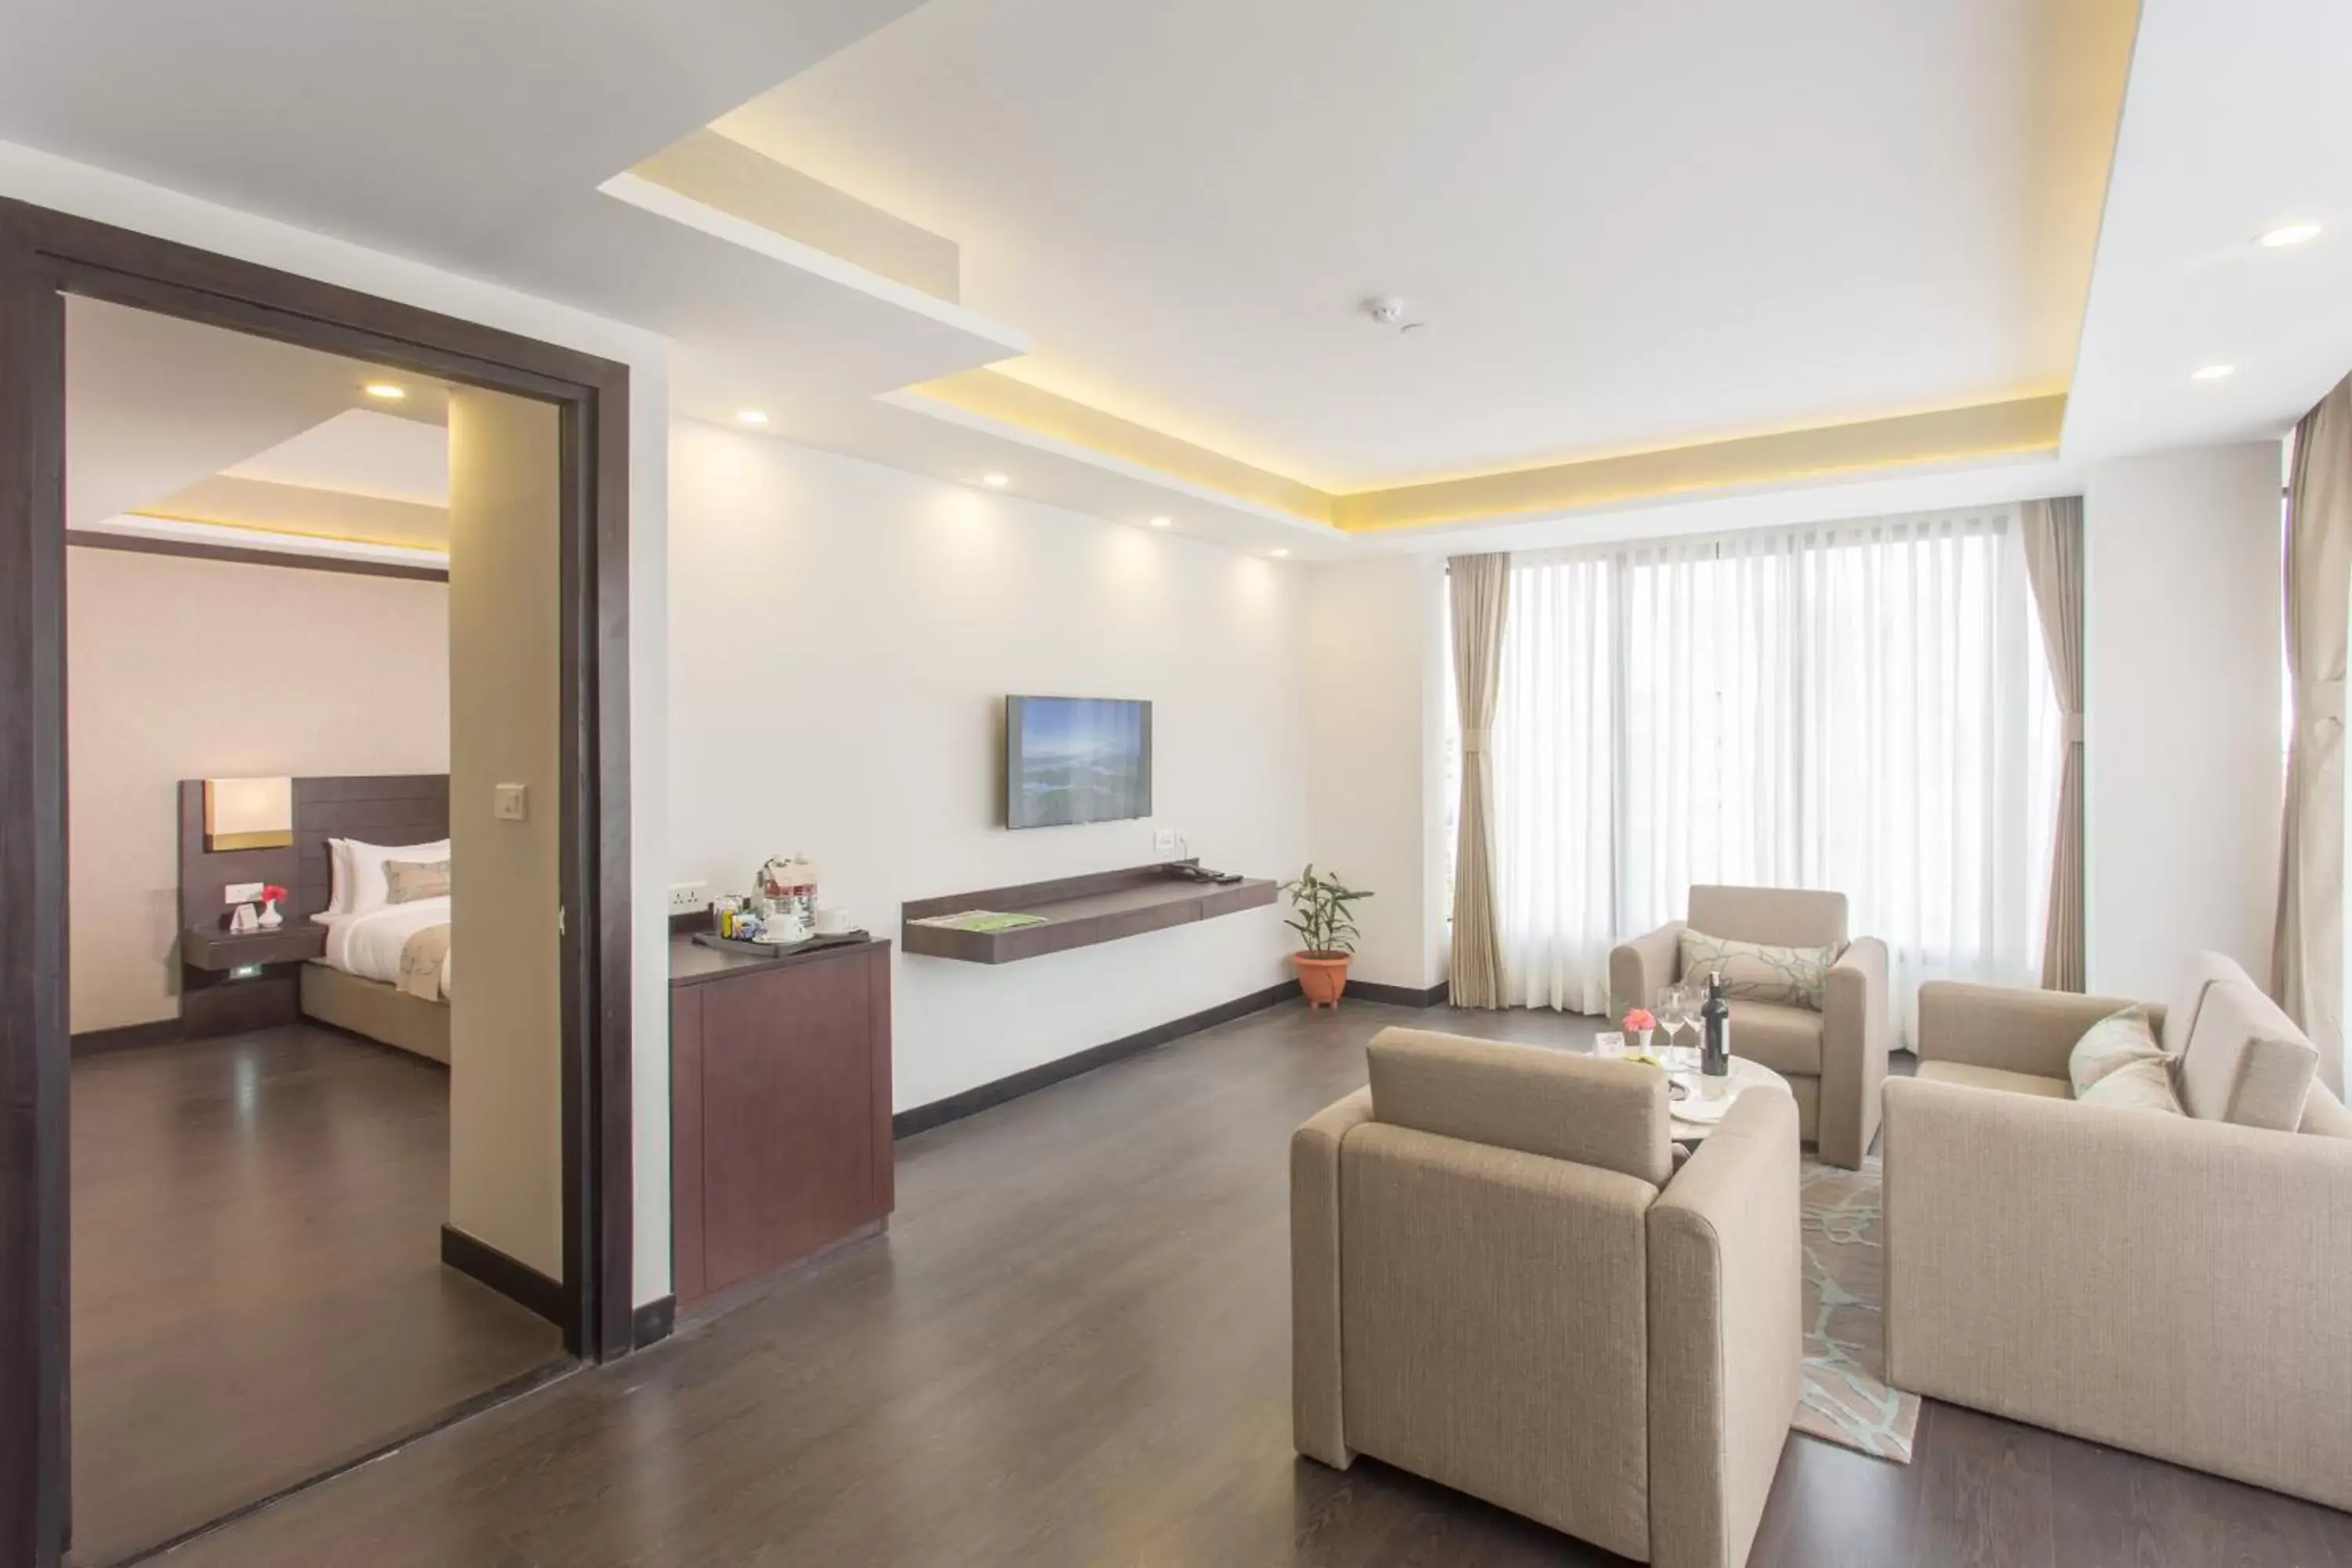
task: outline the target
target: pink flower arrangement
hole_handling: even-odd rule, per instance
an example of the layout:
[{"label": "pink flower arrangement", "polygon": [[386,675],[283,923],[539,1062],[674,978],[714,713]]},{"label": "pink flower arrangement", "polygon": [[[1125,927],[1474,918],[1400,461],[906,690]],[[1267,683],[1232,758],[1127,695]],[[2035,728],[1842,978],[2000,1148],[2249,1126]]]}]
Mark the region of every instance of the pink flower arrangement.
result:
[{"label": "pink flower arrangement", "polygon": [[1656,1027],[1656,1021],[1651,1012],[1640,1007],[1633,1007],[1627,1012],[1622,1020],[1622,1027],[1628,1032],[1640,1032],[1652,1030]]}]

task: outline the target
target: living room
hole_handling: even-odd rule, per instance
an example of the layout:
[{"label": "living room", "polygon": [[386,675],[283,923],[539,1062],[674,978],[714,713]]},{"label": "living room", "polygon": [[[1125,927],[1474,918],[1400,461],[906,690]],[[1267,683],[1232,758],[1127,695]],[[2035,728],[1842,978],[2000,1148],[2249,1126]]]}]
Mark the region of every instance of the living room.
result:
[{"label": "living room", "polygon": [[[2237,9],[2172,0],[1792,0],[1759,10],[902,0],[856,7],[709,0],[579,22],[544,0],[479,15],[317,13],[265,0],[233,31],[158,7],[129,28],[35,0],[25,49],[0,52],[0,693],[1,908],[0,1044],[16,1094],[0,1118],[0,1399],[27,1440],[0,1457],[0,1563],[2300,1563],[2352,1568],[2352,1115],[2344,1110],[2345,681],[2352,558],[2352,22],[2320,0]],[[485,821],[562,823],[559,938],[562,1241],[529,1260],[481,1246],[466,1273],[562,1331],[552,1368],[136,1545],[72,1511],[108,1493],[73,1409],[67,1212],[89,1169],[60,982],[68,745],[53,606],[72,374],[46,351],[67,296],[149,310],[550,403],[562,419],[563,785],[469,800]],[[320,564],[353,541],[147,519],[175,553]],[[207,1290],[233,1299],[254,1238],[226,1224],[187,1248]],[[320,1148],[320,1182],[369,1180],[357,1151]],[[178,1018],[140,1046],[174,1068]]]}]

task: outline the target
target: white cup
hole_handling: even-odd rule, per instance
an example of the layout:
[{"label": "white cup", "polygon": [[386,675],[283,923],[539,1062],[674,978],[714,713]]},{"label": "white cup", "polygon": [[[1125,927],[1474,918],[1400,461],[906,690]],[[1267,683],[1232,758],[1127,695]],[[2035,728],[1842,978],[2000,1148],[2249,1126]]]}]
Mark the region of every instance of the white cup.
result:
[{"label": "white cup", "polygon": [[845,934],[852,929],[851,917],[845,910],[834,907],[820,907],[814,910],[814,931],[816,934],[828,936]]}]

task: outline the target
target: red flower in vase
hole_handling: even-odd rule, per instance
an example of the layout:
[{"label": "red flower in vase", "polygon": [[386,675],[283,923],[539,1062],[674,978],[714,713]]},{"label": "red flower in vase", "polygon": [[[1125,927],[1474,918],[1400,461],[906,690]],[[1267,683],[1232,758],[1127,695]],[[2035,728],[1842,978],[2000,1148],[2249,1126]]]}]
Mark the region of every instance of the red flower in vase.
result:
[{"label": "red flower in vase", "polygon": [[273,902],[289,897],[289,891],[285,887],[275,884],[266,884],[261,890],[261,898],[266,902]]}]

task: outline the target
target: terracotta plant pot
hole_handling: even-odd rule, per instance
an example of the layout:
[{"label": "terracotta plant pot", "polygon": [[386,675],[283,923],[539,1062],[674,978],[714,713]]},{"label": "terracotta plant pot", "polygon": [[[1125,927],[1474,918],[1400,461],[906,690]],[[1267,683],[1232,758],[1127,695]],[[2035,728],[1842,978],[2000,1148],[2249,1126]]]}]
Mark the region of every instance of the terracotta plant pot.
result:
[{"label": "terracotta plant pot", "polygon": [[1328,1006],[1336,1009],[1346,985],[1350,958],[1348,954],[1313,954],[1301,952],[1292,956],[1302,991],[1309,1003],[1310,1010]]}]

